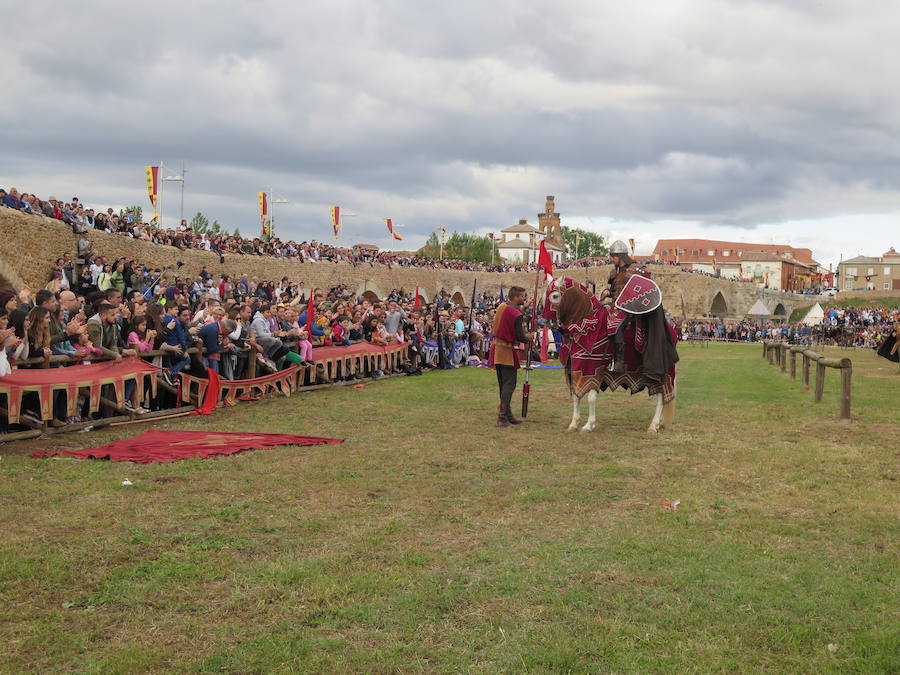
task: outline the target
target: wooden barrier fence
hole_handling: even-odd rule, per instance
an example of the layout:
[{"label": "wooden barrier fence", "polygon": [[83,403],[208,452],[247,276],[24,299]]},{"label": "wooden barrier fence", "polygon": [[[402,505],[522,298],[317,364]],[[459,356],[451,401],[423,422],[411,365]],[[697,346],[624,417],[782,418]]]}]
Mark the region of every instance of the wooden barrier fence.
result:
[{"label": "wooden barrier fence", "polygon": [[813,351],[805,346],[772,341],[763,341],[763,357],[772,365],[778,365],[781,372],[789,372],[791,380],[797,380],[797,354],[801,355],[801,382],[807,391],[810,387],[810,372],[812,363],[816,363],[816,371],[814,387],[814,402],[819,403],[823,400],[826,368],[839,369],[841,378],[841,405],[839,419],[843,422],[851,422],[851,397],[852,361],[848,358],[830,358]]},{"label": "wooden barrier fence", "polygon": [[[314,359],[315,367],[311,368],[306,367],[297,369],[297,380],[292,387],[294,391],[304,390],[308,391],[340,383],[331,382],[333,377],[354,374],[362,376],[366,368],[392,370],[400,364],[407,353],[370,354],[366,355],[350,353],[326,360]],[[0,443],[106,426],[141,422],[156,419],[183,416],[196,409],[196,405],[187,405],[155,411],[141,415],[119,408],[111,401],[102,398],[103,403],[115,411],[116,415],[53,428],[45,422],[35,424],[24,418],[20,419],[23,426],[32,426],[30,430],[0,434]],[[62,355],[53,355],[48,358],[33,358],[10,361],[14,366],[29,365],[48,368],[53,364],[68,364],[112,360],[106,356],[92,356],[78,357]],[[256,378],[257,364],[257,352],[255,348],[244,347],[237,350],[246,353],[248,357],[246,379]],[[156,385],[172,394],[179,400],[182,393],[159,376]],[[159,350],[140,353],[141,359],[172,356],[171,352]],[[188,349],[186,354],[196,354],[202,357],[205,351],[201,346]],[[7,410],[0,405],[0,415],[7,415]],[[326,384],[318,384],[321,375]]]}]

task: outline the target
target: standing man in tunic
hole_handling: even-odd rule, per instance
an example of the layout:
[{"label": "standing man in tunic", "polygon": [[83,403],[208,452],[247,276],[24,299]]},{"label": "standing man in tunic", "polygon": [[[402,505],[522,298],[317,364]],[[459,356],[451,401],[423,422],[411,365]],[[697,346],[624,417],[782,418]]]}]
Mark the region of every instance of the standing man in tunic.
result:
[{"label": "standing man in tunic", "polygon": [[490,363],[496,370],[499,388],[500,402],[497,425],[503,427],[519,424],[523,421],[513,416],[511,406],[511,400],[517,384],[517,373],[520,362],[516,344],[529,342],[529,336],[525,329],[525,318],[520,309],[527,300],[525,288],[514,286],[509,289],[506,301],[498,306],[494,319],[492,329],[494,339],[490,354]]}]

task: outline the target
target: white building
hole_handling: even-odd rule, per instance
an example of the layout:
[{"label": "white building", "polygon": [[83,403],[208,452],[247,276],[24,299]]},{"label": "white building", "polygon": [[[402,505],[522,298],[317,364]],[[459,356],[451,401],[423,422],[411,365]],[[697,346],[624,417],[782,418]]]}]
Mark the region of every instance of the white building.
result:
[{"label": "white building", "polygon": [[[546,239],[547,235],[528,223],[526,219],[520,219],[517,224],[501,230],[497,247],[499,255],[511,264],[528,264],[537,261],[539,253],[540,243]],[[547,240],[546,247],[554,263],[560,262],[563,258],[564,250],[552,241]]]}]

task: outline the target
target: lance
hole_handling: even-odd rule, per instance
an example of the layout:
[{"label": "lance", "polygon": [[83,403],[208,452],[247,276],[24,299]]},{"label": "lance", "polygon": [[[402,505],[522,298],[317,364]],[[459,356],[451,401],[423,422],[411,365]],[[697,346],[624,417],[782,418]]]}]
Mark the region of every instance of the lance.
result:
[{"label": "lance", "polygon": [[439,315],[440,307],[438,300],[439,295],[435,297],[435,303],[433,315],[435,335],[438,351],[438,362],[437,367],[440,369],[444,369],[444,350],[442,332],[440,327]]},{"label": "lance", "polygon": [[[173,269],[171,265],[167,265],[160,272],[160,273],[147,290],[142,293],[145,298],[150,299],[152,298],[153,290],[165,274],[167,270]],[[184,264],[182,261],[177,261],[177,269],[180,269]]]},{"label": "lance", "polygon": [[470,314],[468,326],[468,334],[469,351],[470,357],[473,353],[473,347],[472,328],[474,316],[477,279],[473,283],[473,288],[470,306]]},{"label": "lance", "polygon": [[530,392],[530,385],[529,378],[532,367],[532,355],[534,344],[534,337],[536,333],[537,321],[536,313],[537,307],[537,296],[540,278],[540,275],[544,272],[543,268],[539,268],[536,274],[534,293],[532,304],[532,309],[530,329],[530,335],[527,347],[525,378],[523,386],[522,409],[522,418],[527,417]]}]

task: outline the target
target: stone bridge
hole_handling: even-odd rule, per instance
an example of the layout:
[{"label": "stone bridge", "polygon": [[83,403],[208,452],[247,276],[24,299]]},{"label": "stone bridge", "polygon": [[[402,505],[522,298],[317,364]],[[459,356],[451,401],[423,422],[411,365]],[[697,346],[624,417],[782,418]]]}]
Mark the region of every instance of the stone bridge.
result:
[{"label": "stone bridge", "polygon": [[[352,266],[348,263],[301,263],[295,260],[250,256],[226,255],[223,263],[215,253],[195,250],[185,251],[92,230],[89,235],[96,249],[110,259],[126,256],[159,268],[182,262],[181,275],[196,275],[204,265],[213,274],[224,273],[235,276],[245,273],[263,279],[288,279],[305,282],[306,286],[328,288],[344,282],[358,294],[374,299],[384,298],[392,289],[401,288],[411,292],[416,286],[425,302],[442,289],[448,291],[456,302],[467,304],[475,282],[479,291],[497,295],[501,285],[507,289],[514,284],[533,289],[535,277],[533,273],[474,272],[377,265]],[[773,315],[788,318],[795,307],[812,305],[819,298],[759,289],[752,285],[692,274],[668,266],[650,266],[654,278],[663,290],[665,306],[672,315],[695,317],[717,316],[728,318],[743,318],[757,299],[761,299]],[[76,237],[66,225],[50,219],[25,215],[0,206],[0,288],[20,289],[25,283],[33,289],[44,287],[49,278],[49,271],[55,260],[67,252],[75,253]],[[581,281],[595,284],[598,291],[605,286],[610,267],[594,267],[586,269],[561,270],[558,276],[569,276]]]}]

